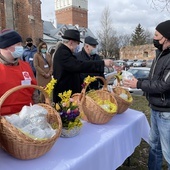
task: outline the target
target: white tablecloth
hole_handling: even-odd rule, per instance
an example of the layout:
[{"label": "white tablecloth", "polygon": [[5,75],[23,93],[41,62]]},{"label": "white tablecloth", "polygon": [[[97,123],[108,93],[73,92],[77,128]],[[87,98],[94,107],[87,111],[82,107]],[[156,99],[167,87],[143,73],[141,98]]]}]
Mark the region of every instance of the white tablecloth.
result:
[{"label": "white tablecloth", "polygon": [[128,156],[130,156],[134,151],[135,147],[140,144],[142,138],[147,141],[150,128],[147,120],[144,114],[138,111],[128,109],[125,113],[114,116],[111,121],[104,125],[98,125],[92,124],[85,122],[80,134],[72,138],[59,138],[55,144],[50,151],[43,156],[39,158],[32,160],[20,160],[16,159],[9,155],[7,153],[0,149],[0,169],[5,170],[114,170],[122,164]]}]

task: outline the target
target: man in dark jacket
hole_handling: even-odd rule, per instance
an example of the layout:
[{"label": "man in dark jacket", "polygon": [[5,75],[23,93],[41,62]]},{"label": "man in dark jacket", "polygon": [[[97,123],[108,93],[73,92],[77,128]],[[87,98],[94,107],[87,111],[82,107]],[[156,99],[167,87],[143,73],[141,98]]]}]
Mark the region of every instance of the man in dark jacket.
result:
[{"label": "man in dark jacket", "polygon": [[26,41],[26,46],[24,48],[24,52],[21,58],[22,60],[28,62],[30,65],[32,69],[35,76],[36,76],[36,71],[34,67],[33,60],[34,55],[37,51],[37,49],[35,45],[33,45],[33,41],[32,38],[27,38]]},{"label": "man in dark jacket", "polygon": [[149,141],[150,147],[148,166],[149,170],[162,170],[162,163],[163,155],[168,164],[168,170],[170,169],[170,20],[167,21],[160,23],[156,28],[154,37],[153,42],[155,47],[157,48],[156,52],[156,56],[151,67],[149,78],[146,80],[136,80],[134,77],[132,80],[128,80],[124,81],[124,85],[134,88],[139,88],[146,92],[146,96],[148,101],[151,108],[151,128]]},{"label": "man in dark jacket", "polygon": [[[98,44],[98,42],[92,37],[89,36],[85,38],[84,46],[80,52],[76,53],[75,54],[78,60],[85,61],[97,61],[101,60],[100,56],[97,53],[97,48],[96,48]],[[104,74],[102,73],[96,73],[92,72],[94,73],[82,73],[80,74],[81,80],[81,84],[83,84],[84,78],[86,78],[88,75],[93,76],[100,76],[104,77]],[[88,86],[88,90],[91,89],[99,89],[102,82],[99,80],[96,81],[92,83]]]},{"label": "man in dark jacket", "polygon": [[56,80],[57,78],[57,83],[54,88],[53,93],[53,101],[56,103],[60,101],[60,98],[58,97],[58,93],[61,93],[65,91],[72,90],[72,94],[81,92],[81,86],[80,73],[88,73],[86,72],[92,73],[90,72],[99,73],[103,73],[104,71],[104,66],[111,67],[113,66],[113,61],[108,59],[107,60],[89,61],[83,61],[77,60],[76,56],[73,55],[74,50],[75,50],[80,42],[80,32],[77,30],[69,29],[71,30],[66,30],[63,36],[62,35],[63,41],[63,42],[59,47],[54,56],[53,63],[53,75]]}]

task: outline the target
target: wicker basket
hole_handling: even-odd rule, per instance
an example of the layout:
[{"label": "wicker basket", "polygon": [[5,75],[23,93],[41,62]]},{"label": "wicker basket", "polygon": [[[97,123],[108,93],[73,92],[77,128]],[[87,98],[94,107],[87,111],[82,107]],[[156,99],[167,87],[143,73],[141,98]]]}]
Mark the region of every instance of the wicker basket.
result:
[{"label": "wicker basket", "polygon": [[[129,91],[124,88],[120,86],[120,80],[117,76],[113,75],[113,76],[111,76],[107,78],[107,82],[109,82],[111,78],[112,79],[114,77],[117,79],[117,85],[114,87],[113,88],[111,94],[116,98],[118,106],[118,112],[116,113],[120,114],[126,111],[132,103],[133,101],[133,99]],[[123,93],[125,94],[129,97],[127,98],[131,98],[132,100],[130,102],[120,97],[119,95]]]},{"label": "wicker basket", "polygon": [[83,94],[79,93],[74,93],[72,96],[72,98],[76,101],[77,101],[80,113],[81,120],[82,119],[86,121],[88,121],[87,117],[84,113],[81,105],[81,100],[80,102],[81,96]]},{"label": "wicker basket", "polygon": [[[103,108],[96,103],[92,98],[87,95],[86,94],[86,90],[88,86],[86,86],[86,87],[82,89],[80,97],[81,104],[81,108],[86,116],[88,121],[94,124],[104,124],[110,121],[111,119],[117,112],[111,113],[106,112]],[[109,100],[113,103],[117,104],[116,100],[113,95],[110,94],[107,89],[107,85],[105,79],[103,77],[97,76],[95,77],[103,81],[104,85],[102,89],[98,90],[96,90],[96,94],[99,95],[97,96],[103,100]]]},{"label": "wicker basket", "polygon": [[[47,117],[48,123],[52,124],[54,123],[58,125],[58,129],[56,134],[51,138],[44,140],[36,140],[31,138],[27,136],[15,127],[10,123],[2,116],[0,114],[0,137],[1,147],[7,152],[14,157],[20,159],[33,159],[41,156],[48,152],[54,144],[61,133],[62,125],[61,119],[59,114],[50,105],[50,99],[49,99],[47,94],[41,87],[34,85],[21,85],[8,90],[0,99],[0,107],[1,109],[3,103],[8,96],[14,92],[18,90],[20,90],[24,88],[32,88],[40,90],[44,95],[45,97],[45,105],[44,103],[40,103],[39,105],[45,108],[48,112]],[[17,101],[17,96],[16,99]]]}]

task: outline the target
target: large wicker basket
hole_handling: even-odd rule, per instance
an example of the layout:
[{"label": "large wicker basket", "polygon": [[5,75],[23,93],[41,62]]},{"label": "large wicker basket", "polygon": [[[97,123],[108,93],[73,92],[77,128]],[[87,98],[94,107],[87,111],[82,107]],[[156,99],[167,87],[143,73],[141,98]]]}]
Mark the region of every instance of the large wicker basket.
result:
[{"label": "large wicker basket", "polygon": [[[6,120],[3,116],[0,115],[0,144],[3,149],[11,155],[16,158],[21,159],[33,159],[41,156],[48,152],[54,144],[61,133],[62,125],[61,119],[59,114],[50,105],[50,100],[48,97],[47,93],[41,87],[34,85],[22,85],[13,88],[7,91],[0,99],[0,107],[1,109],[3,103],[8,96],[18,90],[20,90],[24,88],[32,88],[40,90],[44,95],[45,97],[45,104],[43,103],[39,103],[39,105],[45,108],[48,112],[47,117],[48,123],[53,124],[53,123],[57,125],[57,133],[51,138],[43,140],[36,140],[31,138],[23,133]],[[17,101],[17,97],[16,95],[16,99]]]},{"label": "large wicker basket", "polygon": [[[107,112],[100,106],[90,97],[87,95],[86,94],[86,90],[88,86],[86,86],[86,87],[82,89],[80,97],[81,104],[81,108],[84,113],[85,114],[88,121],[94,124],[104,124],[110,121],[113,116],[118,112],[109,113]],[[105,79],[103,77],[97,76],[95,77],[103,81],[104,85],[102,89],[96,90],[96,94],[99,95],[97,96],[103,100],[109,100],[113,103],[117,105],[116,98],[115,100],[114,96],[109,93],[107,89],[107,85]]]},{"label": "large wicker basket", "polygon": [[[113,76],[110,76],[107,78],[107,82],[109,82],[111,78],[112,79],[114,76],[115,78],[116,80],[117,78],[117,82],[116,86],[113,87],[111,93],[116,99],[118,105],[118,109],[117,113],[120,114],[125,112],[129,107],[132,104],[133,100],[133,99],[129,91],[124,88],[120,86],[120,80],[117,76],[113,75]],[[130,99],[132,100],[128,101],[119,96],[119,95],[123,93],[125,94],[129,97],[127,98],[132,98]]]}]

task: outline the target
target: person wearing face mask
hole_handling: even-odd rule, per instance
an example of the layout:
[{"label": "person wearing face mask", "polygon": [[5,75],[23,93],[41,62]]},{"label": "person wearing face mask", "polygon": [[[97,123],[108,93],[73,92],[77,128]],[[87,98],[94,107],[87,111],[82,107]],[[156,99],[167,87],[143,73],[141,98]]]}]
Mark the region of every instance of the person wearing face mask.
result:
[{"label": "person wearing face mask", "polygon": [[[97,53],[97,47],[98,43],[95,38],[91,37],[92,36],[88,36],[86,38],[85,37],[84,46],[80,52],[76,53],[75,52],[75,56],[76,56],[78,60],[85,61],[97,61],[101,60],[100,56]],[[83,84],[84,78],[86,78],[88,75],[93,76],[100,76],[104,77],[104,74],[102,73],[97,73],[91,72],[93,73],[82,73],[80,74],[81,80],[81,84]],[[103,83],[99,80],[98,80],[94,82],[89,85],[87,91],[91,89],[95,89],[96,90],[100,88],[100,87]]]},{"label": "person wearing face mask", "polygon": [[154,36],[153,43],[156,48],[157,48],[156,52],[156,56],[153,62],[151,67],[150,72],[148,79],[144,80],[138,80],[134,78],[131,80],[124,80],[124,85],[133,88],[137,88],[135,87],[142,89],[146,93],[146,97],[149,103],[151,110],[151,119],[150,117],[151,125],[150,136],[149,141],[150,147],[148,165],[148,170],[161,170],[162,168],[163,155],[168,164],[168,170],[170,170],[170,19],[157,25]]},{"label": "person wearing face mask", "polygon": [[[34,61],[34,65],[36,72],[36,76],[37,84],[40,86],[44,87],[50,82],[52,73],[52,58],[50,54],[48,53],[47,52],[47,44],[45,42],[41,42],[38,46],[37,51],[37,53],[35,53],[33,63]],[[44,100],[43,95],[40,95],[42,101]]]},{"label": "person wearing face mask", "polygon": [[26,46],[24,47],[24,51],[22,57],[20,58],[24,61],[28,62],[30,65],[33,71],[35,76],[36,76],[36,71],[34,67],[33,61],[34,55],[37,51],[37,48],[34,44],[33,46],[33,42],[32,38],[27,38],[26,41]]},{"label": "person wearing face mask", "polygon": [[[1,76],[0,87],[0,97],[7,91],[10,89],[19,85],[31,84],[36,85],[36,80],[29,64],[19,59],[21,58],[23,52],[22,41],[22,40],[21,36],[15,31],[10,29],[5,29],[0,32],[0,72]],[[24,105],[30,105],[30,103],[38,103],[38,95],[37,90],[31,89],[22,89],[22,91],[17,91],[8,97],[4,102],[1,108],[1,115],[6,115],[10,114],[17,113],[21,110]]]},{"label": "person wearing face mask", "polygon": [[65,31],[63,37],[62,35],[63,41],[61,45],[60,45],[55,53],[53,61],[53,77],[58,80],[54,87],[53,94],[53,100],[55,103],[60,102],[61,99],[58,96],[58,94],[68,90],[72,90],[72,94],[81,92],[81,84],[80,73],[99,73],[103,74],[104,72],[104,66],[111,67],[114,65],[113,61],[109,59],[101,60],[96,60],[82,61],[78,60],[74,54],[74,52],[77,47],[81,41],[80,38],[80,33],[78,30],[70,29]]}]

